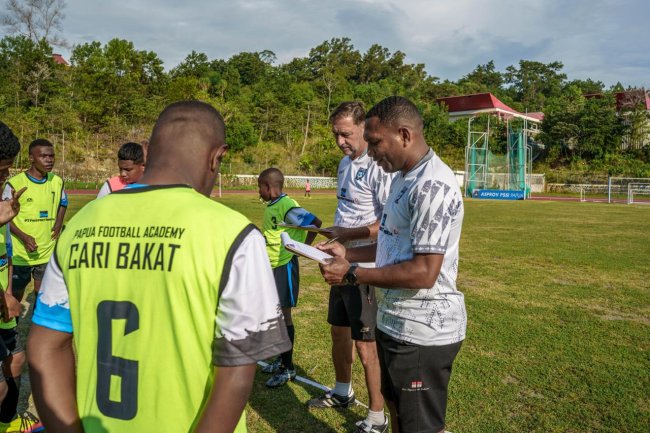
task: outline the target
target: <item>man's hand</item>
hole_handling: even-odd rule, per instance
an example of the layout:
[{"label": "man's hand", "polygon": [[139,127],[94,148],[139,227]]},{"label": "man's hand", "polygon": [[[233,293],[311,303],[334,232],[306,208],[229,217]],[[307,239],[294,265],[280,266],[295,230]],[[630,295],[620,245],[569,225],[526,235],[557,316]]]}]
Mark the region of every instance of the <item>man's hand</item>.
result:
[{"label": "man's hand", "polygon": [[19,316],[21,311],[21,304],[10,294],[5,291],[1,297],[0,295],[0,307],[2,314],[2,319],[4,322],[8,322],[12,319]]},{"label": "man's hand", "polygon": [[55,225],[52,229],[51,234],[51,238],[52,240],[56,240],[59,238],[62,228],[61,226],[57,226]]},{"label": "man's hand", "polygon": [[0,225],[4,225],[13,219],[19,213],[20,207],[19,198],[28,187],[24,187],[18,191],[14,191],[12,194],[12,198],[8,200],[0,202]]},{"label": "man's hand", "polygon": [[325,229],[328,232],[322,232],[323,235],[330,239],[336,239],[341,242],[345,242],[349,240],[349,235],[350,230],[346,228],[337,226],[333,226]]},{"label": "man's hand", "polygon": [[321,242],[315,245],[316,248],[329,254],[335,257],[345,258],[346,252],[346,247],[339,242],[335,241],[324,241],[326,242]]},{"label": "man's hand", "polygon": [[27,234],[24,234],[24,235],[21,239],[25,248],[28,253],[32,253],[38,249],[38,245],[33,237]]},{"label": "man's hand", "polygon": [[321,272],[326,282],[331,285],[342,285],[346,284],[345,275],[350,267],[350,263],[342,257],[335,257],[330,259],[328,263],[319,265]]}]

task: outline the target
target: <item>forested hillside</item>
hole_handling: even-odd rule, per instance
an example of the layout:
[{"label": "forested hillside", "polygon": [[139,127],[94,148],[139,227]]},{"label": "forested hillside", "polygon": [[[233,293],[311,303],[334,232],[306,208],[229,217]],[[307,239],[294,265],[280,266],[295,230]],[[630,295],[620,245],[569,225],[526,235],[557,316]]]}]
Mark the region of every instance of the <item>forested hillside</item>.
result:
[{"label": "forested hillside", "polygon": [[[539,138],[545,145],[544,153],[536,160],[535,172],[567,172],[650,176],[650,145],[634,150],[622,149],[621,142],[634,125],[648,121],[648,112],[640,105],[626,114],[627,123],[617,111],[613,92],[625,90],[619,85],[608,88],[600,81],[571,79],[564,74],[562,62],[543,63],[524,60],[499,72],[492,61],[478,66],[456,81],[442,80],[426,72],[436,70],[436,65],[407,63],[405,53],[374,45],[364,52],[357,50],[348,38],[333,38],[311,49],[307,55],[281,64],[272,51],[242,52],[227,59],[211,59],[202,53],[191,51],[183,62],[172,67],[165,65],[158,55],[126,40],[114,39],[104,45],[97,41],[73,47],[69,66],[55,63],[51,46],[42,38],[39,43],[25,36],[6,36],[0,40],[0,118],[13,128],[24,144],[37,137],[45,137],[55,141],[60,163],[79,176],[113,169],[115,150],[126,140],[146,140],[157,115],[166,104],[181,99],[198,99],[210,102],[223,113],[228,127],[227,140],[232,150],[224,167],[225,172],[254,172],[269,165],[276,165],[292,173],[333,174],[340,154],[331,137],[327,123],[328,114],[342,100],[359,99],[369,107],[386,96],[397,94],[412,98],[425,114],[427,140],[456,169],[462,169],[467,122],[449,123],[445,108],[436,103],[436,98],[490,91],[511,107],[521,111],[543,111],[546,115]],[[493,129],[495,142],[503,141],[504,126]],[[584,98],[584,94],[603,94],[596,98]],[[24,154],[19,164],[25,164]]]}]

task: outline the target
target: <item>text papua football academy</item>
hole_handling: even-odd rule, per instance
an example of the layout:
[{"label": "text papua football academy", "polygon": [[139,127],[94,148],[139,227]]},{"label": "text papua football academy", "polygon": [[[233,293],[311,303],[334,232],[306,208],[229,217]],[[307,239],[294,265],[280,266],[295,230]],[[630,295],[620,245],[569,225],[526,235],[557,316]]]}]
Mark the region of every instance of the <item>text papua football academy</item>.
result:
[{"label": "text papua football academy", "polygon": [[[98,239],[97,240],[71,244],[69,250],[68,269],[89,268],[104,268],[171,271],[175,255],[181,245],[173,243],[156,241],[146,242],[120,242]],[[121,239],[128,238],[143,239],[148,238],[181,239],[186,229],[170,226],[147,226],[143,227],[135,226],[94,226],[75,230],[74,239],[93,238],[116,238]]]}]

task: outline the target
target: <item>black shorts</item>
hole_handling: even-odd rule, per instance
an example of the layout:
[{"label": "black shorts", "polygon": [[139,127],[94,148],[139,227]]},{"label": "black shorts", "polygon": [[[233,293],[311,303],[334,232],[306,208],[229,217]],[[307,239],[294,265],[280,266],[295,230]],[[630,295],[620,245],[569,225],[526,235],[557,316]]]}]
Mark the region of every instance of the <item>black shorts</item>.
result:
[{"label": "black shorts", "polygon": [[385,400],[394,402],[397,409],[400,433],[436,433],[444,429],[447,403],[447,391],[453,362],[461,346],[462,342],[441,346],[421,346],[398,341],[377,329],[377,345],[381,371],[381,390]]},{"label": "black shorts", "polygon": [[[21,343],[16,327],[9,329],[0,329],[0,368],[3,360],[9,356],[25,351]],[[0,383],[6,380],[1,367],[0,370]]]},{"label": "black shorts", "polygon": [[327,322],[334,326],[350,327],[352,340],[371,341],[375,341],[375,334],[377,311],[377,305],[374,287],[366,285],[347,285],[345,286],[332,286],[330,290],[328,314]]},{"label": "black shorts", "polygon": [[272,269],[279,297],[281,307],[286,308],[294,307],[297,305],[299,290],[299,269],[298,258],[294,255],[290,261],[284,265]]},{"label": "black shorts", "polygon": [[13,265],[12,292],[15,298],[22,299],[25,289],[31,280],[32,276],[35,281],[42,281],[47,265],[47,263],[31,266]]}]

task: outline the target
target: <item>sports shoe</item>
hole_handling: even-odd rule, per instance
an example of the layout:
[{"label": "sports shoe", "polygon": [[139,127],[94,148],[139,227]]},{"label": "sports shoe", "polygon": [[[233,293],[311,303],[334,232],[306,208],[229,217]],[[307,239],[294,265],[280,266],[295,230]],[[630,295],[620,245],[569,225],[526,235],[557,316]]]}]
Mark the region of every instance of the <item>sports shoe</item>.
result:
[{"label": "sports shoe", "polygon": [[277,372],[281,369],[282,365],[282,361],[280,357],[278,357],[272,362],[263,367],[261,371],[264,373],[269,374],[273,374]]},{"label": "sports shoe", "polygon": [[20,417],[21,421],[21,425],[20,430],[21,433],[30,433],[43,432],[45,429],[39,419],[32,413],[26,410]]},{"label": "sports shoe", "polygon": [[23,414],[18,416],[9,423],[0,423],[0,433],[31,433],[42,432],[44,431],[44,427],[36,416],[30,412],[26,411]]},{"label": "sports shoe", "polygon": [[384,421],[382,424],[378,425],[371,424],[366,420],[359,421],[355,424],[357,428],[356,433],[383,433],[387,432],[389,423],[388,422],[388,418],[384,416]]},{"label": "sports shoe", "polygon": [[339,407],[346,408],[355,402],[355,397],[354,393],[349,396],[344,396],[336,394],[330,391],[319,397],[315,398],[308,401],[307,404],[309,408],[337,408]]},{"label": "sports shoe", "polygon": [[266,386],[272,388],[280,387],[290,381],[295,379],[296,375],[296,370],[292,370],[284,368],[279,371],[272,377],[266,382]]}]

